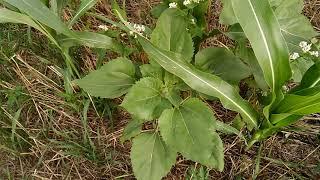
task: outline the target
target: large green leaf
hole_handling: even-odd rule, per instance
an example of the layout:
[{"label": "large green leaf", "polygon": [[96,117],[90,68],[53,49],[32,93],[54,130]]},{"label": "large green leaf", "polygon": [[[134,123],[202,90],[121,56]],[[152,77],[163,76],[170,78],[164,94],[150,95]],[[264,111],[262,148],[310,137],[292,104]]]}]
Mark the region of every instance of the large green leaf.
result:
[{"label": "large green leaf", "polygon": [[289,55],[287,46],[285,41],[281,33],[280,26],[272,10],[268,1],[254,0],[232,0],[232,6],[235,14],[241,26],[249,40],[251,44],[256,56],[259,63],[263,71],[266,81],[273,91],[277,93],[284,83],[291,77],[291,71],[289,63]]},{"label": "large green leaf", "polygon": [[152,133],[143,133],[133,139],[133,142],[130,156],[131,158],[132,166],[135,177],[139,180],[160,180],[170,171],[171,167],[175,164],[176,158],[176,152],[166,145],[158,133],[150,134]]},{"label": "large green leaf", "polygon": [[31,18],[36,20],[43,24],[44,24],[60,33],[62,33],[68,36],[74,36],[74,35],[60,19],[60,18],[45,5],[40,1],[39,0],[35,0],[29,1],[31,0],[3,0],[6,2],[16,7],[21,11],[25,13],[31,17]]},{"label": "large green leaf", "polygon": [[155,118],[156,118],[156,111],[161,111],[162,107],[166,108],[166,99],[162,97],[162,93],[163,83],[158,79],[148,77],[142,79],[134,85],[127,95],[125,97],[121,105],[123,107],[129,112],[139,119],[147,120],[151,120]]},{"label": "large green leaf", "polygon": [[202,102],[199,99],[193,98],[187,100],[179,107],[172,109],[165,110],[159,119],[159,126],[164,140],[169,146],[174,148],[185,157],[194,161],[202,163],[204,165],[214,168],[216,168],[220,171],[222,171],[224,166],[223,155],[223,145],[221,140],[218,134],[214,133],[215,127],[215,119],[213,114],[211,110]]},{"label": "large green leaf", "polygon": [[125,58],[119,58],[114,60],[113,60],[104,65],[99,69],[90,73],[90,74],[83,78],[75,81],[78,85],[91,95],[93,96],[107,98],[114,98],[119,97],[128,92],[128,89],[134,84],[135,80],[134,78],[135,74],[135,68],[131,61]]},{"label": "large green leaf", "polygon": [[154,45],[155,45],[162,49],[178,53],[183,55],[186,60],[190,61],[193,56],[194,49],[193,48],[193,42],[191,36],[186,29],[187,29],[188,25],[185,13],[178,9],[170,8],[163,12],[157,22],[157,25],[152,34],[151,39]]},{"label": "large green leaf", "polygon": [[305,17],[302,13],[302,11],[304,7],[304,0],[284,0],[276,6],[276,7],[274,11],[277,18],[280,24],[282,33],[286,40],[291,50],[294,51],[302,48],[298,48],[299,42],[309,40],[313,37],[315,37],[317,34],[307,17]]},{"label": "large green leaf", "polygon": [[[204,71],[212,73],[220,77],[224,80],[231,83],[236,84],[240,82],[240,80],[244,79],[250,76],[251,75],[250,68],[245,64],[230,51],[224,48],[207,48],[202,50],[196,55],[195,62],[196,67]],[[235,72],[236,69],[236,74]]]},{"label": "large green leaf", "polygon": [[249,103],[242,99],[235,89],[231,85],[227,83],[217,76],[201,71],[185,61],[181,55],[172,52],[166,51],[156,47],[151,43],[143,37],[138,37],[139,41],[151,59],[153,59],[157,62],[166,70],[182,79],[185,83],[195,90],[210,96],[218,97],[226,108],[240,112],[244,119],[248,124],[252,126],[257,127],[257,114],[250,105]]},{"label": "large green leaf", "polygon": [[68,25],[69,28],[71,28],[74,23],[83,15],[99,1],[97,0],[81,0],[81,3],[79,8],[76,13],[71,20]]}]

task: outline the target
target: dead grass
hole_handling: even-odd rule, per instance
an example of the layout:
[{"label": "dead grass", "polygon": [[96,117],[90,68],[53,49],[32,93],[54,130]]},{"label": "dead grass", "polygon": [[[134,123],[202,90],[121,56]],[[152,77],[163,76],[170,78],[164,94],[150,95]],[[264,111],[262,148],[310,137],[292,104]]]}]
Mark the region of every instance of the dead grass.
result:
[{"label": "dead grass", "polygon": [[[23,104],[23,113],[20,120],[30,136],[32,147],[18,156],[14,156],[6,151],[0,150],[0,178],[8,179],[9,175],[15,179],[134,179],[130,163],[130,142],[121,144],[119,140],[124,127],[131,117],[121,109],[112,109],[112,116],[98,112],[91,106],[88,113],[88,120],[87,129],[94,144],[94,148],[84,142],[83,134],[85,130],[82,119],[83,102],[80,96],[69,102],[64,101],[62,77],[55,66],[48,65],[44,66],[35,54],[25,49],[21,49],[17,56],[12,58],[12,72],[16,78],[15,82],[8,82],[0,85],[4,89],[12,89],[18,85],[22,85],[29,100]],[[296,125],[295,128],[301,130],[293,132],[288,130],[270,138],[262,144],[261,163],[258,173],[258,179],[320,179],[320,144],[319,136],[320,126],[319,122],[320,116],[307,117]],[[246,152],[245,143],[236,136],[223,136],[225,147],[225,167],[224,172],[210,171],[210,179],[251,179],[255,171],[255,163],[259,147],[257,145]],[[157,0],[127,0],[126,8],[130,21],[153,26],[155,22],[149,14],[150,9],[160,1]],[[176,164],[165,179],[183,179],[192,165],[201,166],[179,157]],[[320,30],[320,1],[306,1],[305,13],[311,20],[317,30]],[[207,18],[210,25],[209,29],[218,28],[223,31],[226,28],[218,24],[219,11],[221,7],[219,1],[214,0]],[[96,58],[89,49],[82,49],[80,56],[82,60],[84,72],[95,68]],[[101,22],[93,17],[84,17],[81,22],[76,25],[76,29],[88,28],[95,30]],[[235,114],[222,108],[220,104],[215,103],[211,106],[217,113],[217,117],[222,120],[228,122]],[[222,35],[205,41],[204,46],[215,46],[232,45],[232,42]],[[96,11],[108,17],[113,18],[110,5],[103,0],[96,6]],[[119,104],[120,99],[113,101],[102,101],[102,103]],[[70,16],[70,12],[66,11],[64,16],[67,20]],[[70,152],[78,148],[78,152]]]}]

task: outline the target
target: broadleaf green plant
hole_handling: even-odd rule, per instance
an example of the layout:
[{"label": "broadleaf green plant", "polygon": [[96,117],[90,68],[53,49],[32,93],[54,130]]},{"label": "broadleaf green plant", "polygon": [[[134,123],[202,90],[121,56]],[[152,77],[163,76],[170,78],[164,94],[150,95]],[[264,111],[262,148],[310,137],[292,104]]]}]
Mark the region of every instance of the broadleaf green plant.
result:
[{"label": "broadleaf green plant", "polygon": [[[229,31],[225,32],[216,31],[208,33],[204,17],[211,1],[185,0],[170,1],[166,0],[152,11],[159,18],[156,25],[151,34],[145,32],[146,27],[128,22],[124,12],[118,5],[114,7],[115,16],[125,25],[125,30],[135,38],[149,58],[149,63],[138,66],[135,75],[126,73],[127,77],[132,78],[125,90],[115,87],[121,87],[123,81],[120,77],[108,75],[113,72],[111,66],[117,59],[105,64],[102,69],[93,72],[83,79],[76,81],[81,87],[93,95],[108,97],[112,98],[125,96],[121,105],[132,115],[132,119],[124,131],[122,141],[133,139],[133,145],[131,151],[131,159],[135,176],[139,179],[146,180],[160,179],[166,175],[174,164],[177,154],[212,168],[222,171],[224,166],[223,155],[223,145],[218,132],[240,134],[236,129],[217,120],[212,111],[203,100],[213,97],[218,98],[224,107],[239,113],[235,118],[236,122],[245,121],[249,139],[248,147],[252,146],[255,142],[263,140],[299,120],[305,115],[320,112],[319,105],[319,66],[317,54],[319,47],[306,42],[300,43],[301,39],[308,40],[317,34],[301,14],[300,4],[275,0],[239,0],[223,1],[225,6],[220,21],[230,25]],[[299,60],[291,47],[293,43],[303,52],[305,57],[310,56],[313,63],[303,71],[297,86],[290,91],[283,89],[292,78],[292,61]],[[203,40],[216,34],[225,34],[235,41],[235,48],[210,47],[202,49],[200,45]],[[248,84],[256,93],[253,101],[250,97],[254,95],[240,95],[239,82]],[[302,21],[304,26],[308,26],[307,31],[302,33],[300,28],[296,30],[290,28],[286,22]],[[112,91],[99,89],[100,85],[109,82],[115,82],[114,87],[109,87]],[[292,37],[288,38],[288,33],[299,40],[298,44],[292,41]],[[100,74],[99,81],[94,81]],[[144,127],[145,123],[149,124],[148,128]],[[288,17],[288,21],[282,21]]]}]

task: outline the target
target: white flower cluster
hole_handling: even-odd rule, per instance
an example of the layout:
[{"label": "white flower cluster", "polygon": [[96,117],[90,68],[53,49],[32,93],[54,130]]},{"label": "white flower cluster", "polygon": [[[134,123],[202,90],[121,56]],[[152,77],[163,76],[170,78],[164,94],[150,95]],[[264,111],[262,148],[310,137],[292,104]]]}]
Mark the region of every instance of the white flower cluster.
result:
[{"label": "white flower cluster", "polygon": [[312,44],[308,44],[307,42],[303,41],[299,43],[299,45],[302,49],[303,52],[306,53],[310,51],[311,49]]},{"label": "white flower cluster", "polygon": [[[303,41],[302,40],[299,44],[299,45],[301,48],[303,52],[304,53],[308,53],[312,56],[319,57],[320,53],[319,55],[319,51],[310,51],[311,49],[312,44],[308,44],[307,42]],[[294,52],[294,53],[290,55],[290,59],[294,60],[300,57],[300,55],[298,53]]]},{"label": "white flower cluster", "polygon": [[317,57],[319,57],[319,51],[312,51],[311,50],[310,55]]},{"label": "white flower cluster", "polygon": [[108,31],[109,29],[107,25],[99,25],[98,28],[105,31]]},{"label": "white flower cluster", "polygon": [[145,26],[143,25],[134,24],[133,27],[137,32],[141,33],[145,31]]},{"label": "white flower cluster", "polygon": [[[191,5],[189,4],[195,3],[199,3],[204,0],[184,0],[183,3],[184,6]],[[173,3],[169,3],[169,8],[177,8],[178,4],[175,2],[171,2]]]},{"label": "white flower cluster", "polygon": [[133,27],[134,31],[130,31],[129,33],[130,35],[135,37],[136,39],[137,37],[138,36],[134,33],[136,33],[142,36],[143,34],[144,31],[145,33],[145,27],[144,25],[134,24],[132,25],[130,22],[129,25]]},{"label": "white flower cluster", "polygon": [[191,4],[192,3],[199,3],[204,0],[184,0],[183,5],[185,5],[186,6]]},{"label": "white flower cluster", "polygon": [[290,55],[290,59],[294,60],[300,57],[299,53],[294,52],[294,53]]},{"label": "white flower cluster", "polygon": [[308,53],[308,51],[310,55],[317,57],[319,57],[319,51],[310,51],[311,49],[312,44],[308,44],[307,42],[303,41],[299,43],[299,46],[303,49],[301,50],[305,53]]},{"label": "white flower cluster", "polygon": [[173,2],[169,4],[169,8],[177,8],[177,3],[175,2]]}]

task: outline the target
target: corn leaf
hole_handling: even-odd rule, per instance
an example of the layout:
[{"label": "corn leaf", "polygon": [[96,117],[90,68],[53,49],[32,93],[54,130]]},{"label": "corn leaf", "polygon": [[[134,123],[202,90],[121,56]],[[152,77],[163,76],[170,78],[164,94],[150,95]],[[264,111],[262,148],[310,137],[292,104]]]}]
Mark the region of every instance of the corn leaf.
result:
[{"label": "corn leaf", "polygon": [[97,0],[81,0],[81,3],[79,8],[76,13],[71,20],[68,25],[69,28],[71,28],[78,19],[83,15],[99,1]]},{"label": "corn leaf", "polygon": [[257,114],[249,104],[249,103],[242,99],[235,89],[231,85],[227,83],[217,76],[201,71],[193,66],[181,57],[181,55],[168,51],[163,50],[154,46],[151,42],[142,37],[137,38],[144,49],[151,59],[153,59],[158,63],[166,70],[182,79],[185,83],[195,90],[210,96],[218,97],[226,108],[240,112],[244,119],[250,126],[257,127]]},{"label": "corn leaf", "polygon": [[[291,52],[300,52],[301,48],[298,46],[299,42],[308,40],[314,37],[318,34],[314,29],[307,17],[304,16],[302,12],[304,4],[304,0],[269,0],[270,4],[279,23],[281,28],[281,31]],[[220,16],[220,22],[227,25],[232,25],[238,23],[238,21],[232,8],[230,0],[223,0],[223,7],[222,12]],[[268,2],[264,0],[264,4]]]},{"label": "corn leaf", "polygon": [[241,26],[249,40],[252,46],[258,61],[263,71],[265,79],[269,86],[274,92],[278,92],[282,86],[291,76],[291,71],[289,63],[289,55],[286,43],[281,33],[281,29],[277,20],[268,1],[254,0],[232,0],[232,6],[235,14]]},{"label": "corn leaf", "polygon": [[[271,123],[275,125],[275,128],[279,128],[287,126],[292,124],[300,120],[303,116],[301,115],[295,115],[288,113],[285,113],[281,114],[272,114],[270,120]],[[270,135],[272,135],[271,133]]]},{"label": "corn leaf", "polygon": [[180,106],[176,108],[169,109],[164,111],[159,119],[159,125],[162,137],[167,144],[172,147],[180,153],[185,157],[192,160],[200,163],[209,167],[219,169],[217,170],[222,171],[224,166],[223,153],[223,145],[221,140],[217,133],[214,132],[216,123],[214,122],[216,121],[212,112],[203,102],[196,98],[192,98],[187,100]]},{"label": "corn leaf", "polygon": [[143,133],[133,139],[133,142],[130,156],[131,158],[132,166],[135,177],[139,180],[159,180],[166,175],[174,164],[176,160],[176,152],[172,149],[167,146],[163,141],[161,137],[158,133]]},{"label": "corn leaf", "polygon": [[274,114],[279,114],[286,113],[296,115],[306,115],[320,112],[320,93],[316,93],[316,94],[310,96],[306,96],[293,94],[289,94],[285,96],[285,97],[277,107],[274,111]]},{"label": "corn leaf", "polygon": [[74,36],[74,35],[60,19],[60,18],[45,5],[40,1],[38,0],[31,0],[33,1],[27,0],[3,0],[6,2],[17,8],[28,15],[33,19],[38,21],[43,24],[55,30],[60,33],[64,34],[68,36]]}]

